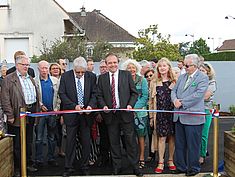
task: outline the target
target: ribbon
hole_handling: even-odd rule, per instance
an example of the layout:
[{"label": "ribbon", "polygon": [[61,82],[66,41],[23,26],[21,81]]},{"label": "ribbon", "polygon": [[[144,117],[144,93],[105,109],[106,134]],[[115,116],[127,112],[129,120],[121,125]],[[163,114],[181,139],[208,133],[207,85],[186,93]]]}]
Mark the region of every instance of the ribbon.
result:
[{"label": "ribbon", "polygon": [[20,118],[22,118],[26,116],[35,117],[40,117],[52,115],[68,114],[77,113],[85,113],[98,112],[102,112],[119,111],[123,111],[140,112],[148,112],[165,113],[183,114],[199,116],[202,115],[206,115],[206,113],[204,112],[195,112],[183,111],[179,111],[161,110],[155,110],[137,109],[106,109],[108,110],[100,109],[92,109],[90,110],[83,110],[79,111],[75,110],[68,110],[58,111],[40,112],[35,113],[25,112],[21,112],[20,114]]}]

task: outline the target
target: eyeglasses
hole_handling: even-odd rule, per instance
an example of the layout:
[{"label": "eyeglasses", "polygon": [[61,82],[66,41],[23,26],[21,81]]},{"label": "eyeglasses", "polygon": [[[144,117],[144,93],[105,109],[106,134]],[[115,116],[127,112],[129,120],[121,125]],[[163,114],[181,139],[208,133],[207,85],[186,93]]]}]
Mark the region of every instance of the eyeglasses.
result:
[{"label": "eyeglasses", "polygon": [[31,65],[29,64],[17,63],[25,67],[29,67]]},{"label": "eyeglasses", "polygon": [[150,78],[154,75],[151,74],[150,75],[146,75],[145,78]]},{"label": "eyeglasses", "polygon": [[62,65],[67,65],[67,63],[62,63]]},{"label": "eyeglasses", "polygon": [[188,65],[186,63],[185,67],[188,68],[192,66],[194,66],[194,64]]}]

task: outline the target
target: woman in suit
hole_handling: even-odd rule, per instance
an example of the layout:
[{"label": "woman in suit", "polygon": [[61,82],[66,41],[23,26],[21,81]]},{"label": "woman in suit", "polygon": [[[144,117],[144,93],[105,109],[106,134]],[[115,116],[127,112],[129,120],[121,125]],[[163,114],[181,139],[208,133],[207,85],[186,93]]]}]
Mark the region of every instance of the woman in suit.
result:
[{"label": "woman in suit", "polygon": [[[134,107],[134,108],[139,109],[145,109],[147,108],[148,94],[148,84],[146,79],[138,74],[136,73],[140,73],[141,67],[137,61],[135,60],[130,59],[123,63],[123,69],[129,71],[130,71],[131,74],[137,90],[139,94],[138,99]],[[144,152],[145,146],[145,138],[148,133],[147,128],[147,120],[148,116],[147,112],[136,112],[135,115],[134,120],[135,118],[135,129],[137,133],[138,137],[139,149],[139,168],[144,168],[145,166]]]}]

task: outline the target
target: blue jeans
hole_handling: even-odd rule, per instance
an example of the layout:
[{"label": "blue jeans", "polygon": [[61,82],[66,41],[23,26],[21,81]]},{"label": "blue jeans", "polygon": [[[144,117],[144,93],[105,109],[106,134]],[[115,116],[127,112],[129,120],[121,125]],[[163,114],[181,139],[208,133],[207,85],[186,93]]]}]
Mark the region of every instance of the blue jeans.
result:
[{"label": "blue jeans", "polygon": [[36,142],[35,140],[36,153],[35,158],[36,162],[43,162],[43,144],[44,132],[46,125],[47,127],[47,132],[48,148],[47,155],[48,161],[52,161],[55,160],[55,152],[56,142],[55,138],[56,128],[56,117],[54,116],[47,116],[39,118],[39,122],[36,126],[35,128],[36,134]]}]

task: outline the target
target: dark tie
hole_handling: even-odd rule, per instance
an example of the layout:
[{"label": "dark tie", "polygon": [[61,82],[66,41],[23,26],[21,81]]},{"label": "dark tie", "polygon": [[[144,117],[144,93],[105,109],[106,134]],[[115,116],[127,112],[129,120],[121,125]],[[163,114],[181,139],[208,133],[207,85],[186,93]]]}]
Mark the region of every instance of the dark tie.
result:
[{"label": "dark tie", "polygon": [[80,80],[78,77],[77,86],[77,91],[78,105],[83,106],[83,96],[82,85]]},{"label": "dark tie", "polygon": [[114,74],[112,74],[112,81],[111,85],[112,97],[112,108],[115,109],[117,104],[116,105],[115,91],[115,83]]}]

